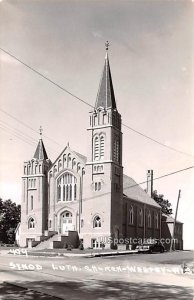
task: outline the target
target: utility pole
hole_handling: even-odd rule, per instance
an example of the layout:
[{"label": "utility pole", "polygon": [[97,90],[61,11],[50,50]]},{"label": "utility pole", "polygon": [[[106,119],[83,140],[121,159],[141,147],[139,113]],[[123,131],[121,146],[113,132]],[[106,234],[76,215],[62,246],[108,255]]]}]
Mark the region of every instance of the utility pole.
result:
[{"label": "utility pole", "polygon": [[[175,250],[175,242],[174,243],[175,229],[177,216],[179,201],[181,193],[181,190],[179,190],[177,203],[176,207],[175,218],[174,217],[173,232],[171,242],[170,251]],[[173,247],[174,249],[172,249]]]}]

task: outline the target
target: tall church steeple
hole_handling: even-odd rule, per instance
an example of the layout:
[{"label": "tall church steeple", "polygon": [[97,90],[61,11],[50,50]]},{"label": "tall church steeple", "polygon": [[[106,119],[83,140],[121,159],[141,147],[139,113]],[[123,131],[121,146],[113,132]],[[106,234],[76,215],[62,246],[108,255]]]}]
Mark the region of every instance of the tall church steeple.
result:
[{"label": "tall church steeple", "polygon": [[91,229],[91,222],[97,218],[100,220],[100,228],[98,228],[98,235],[102,236],[104,235],[117,238],[122,235],[122,208],[123,186],[122,148],[121,116],[117,110],[111,74],[108,55],[108,43],[106,43],[106,54],[104,66],[94,109],[90,113],[89,117],[88,138],[88,150],[86,168],[84,198],[89,201],[83,201],[83,212],[86,211],[91,213],[83,215],[85,224],[83,230],[88,233],[92,230],[94,235],[96,234],[96,228]]},{"label": "tall church steeple", "polygon": [[111,74],[109,61],[108,54],[108,48],[109,44],[110,43],[106,42],[106,51],[105,62],[102,74],[98,92],[96,101],[95,106],[96,109],[100,108],[99,107],[116,109],[116,104],[113,86],[112,82],[112,78]]}]

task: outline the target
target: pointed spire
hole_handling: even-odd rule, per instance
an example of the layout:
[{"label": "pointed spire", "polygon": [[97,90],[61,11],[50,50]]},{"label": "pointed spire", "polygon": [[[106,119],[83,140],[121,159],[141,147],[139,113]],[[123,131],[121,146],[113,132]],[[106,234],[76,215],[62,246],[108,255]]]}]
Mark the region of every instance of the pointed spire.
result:
[{"label": "pointed spire", "polygon": [[48,158],[44,144],[42,138],[42,130],[43,132],[41,125],[39,130],[40,136],[39,141],[34,155],[33,158],[40,160],[44,160],[48,159]]},{"label": "pointed spire", "polygon": [[108,53],[109,42],[108,41],[105,43],[106,49],[105,63],[104,66],[100,83],[96,101],[95,106],[95,108],[103,107],[104,108],[111,108],[115,109],[116,107],[116,103],[114,93],[110,68],[109,62]]}]

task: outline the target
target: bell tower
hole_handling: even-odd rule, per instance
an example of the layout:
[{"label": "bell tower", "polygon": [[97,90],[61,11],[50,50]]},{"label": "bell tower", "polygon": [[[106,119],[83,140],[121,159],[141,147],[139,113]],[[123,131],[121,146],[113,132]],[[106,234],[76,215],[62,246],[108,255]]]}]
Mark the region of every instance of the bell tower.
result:
[{"label": "bell tower", "polygon": [[[117,109],[114,92],[109,62],[108,51],[109,44],[107,41],[106,46],[106,51],[105,62],[101,78],[95,106],[93,110],[89,114],[88,141],[88,149],[85,180],[85,188],[83,200],[84,224],[83,231],[92,232],[91,236],[84,236],[90,247],[94,245],[94,240],[101,238],[105,240],[108,238],[117,238],[122,235],[122,208],[123,186],[122,148],[121,116]],[[100,226],[95,229],[95,220],[96,216],[100,222]],[[105,243],[108,249],[111,245]],[[96,242],[97,247],[100,245]]]},{"label": "bell tower", "polygon": [[20,246],[24,247],[28,244],[28,239],[33,240],[37,240],[37,237],[41,237],[44,233],[44,232],[48,227],[48,182],[47,178],[48,170],[51,164],[51,162],[48,158],[42,138],[42,130],[40,127],[40,138],[36,150],[32,159],[24,163],[24,167],[22,181],[22,191],[21,214],[21,227],[20,242]]}]

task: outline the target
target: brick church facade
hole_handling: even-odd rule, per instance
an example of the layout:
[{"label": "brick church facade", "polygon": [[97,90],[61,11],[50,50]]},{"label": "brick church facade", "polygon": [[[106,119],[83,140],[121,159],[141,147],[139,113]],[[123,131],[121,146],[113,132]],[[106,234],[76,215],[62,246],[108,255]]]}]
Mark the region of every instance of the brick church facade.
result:
[{"label": "brick church facade", "polygon": [[24,163],[24,173],[22,179],[22,192],[21,217],[19,244],[23,247],[30,245],[41,249],[48,248],[62,248],[66,244],[70,244],[77,248],[81,240],[85,248],[112,248],[118,239],[135,238],[160,238],[162,219],[160,206],[150,197],[149,188],[147,193],[131,178],[123,174],[121,116],[117,109],[107,51],[104,66],[94,109],[89,112],[89,119],[87,131],[88,136],[87,157],[71,149],[68,144],[53,163],[49,159],[41,136],[34,155],[32,159]]}]

